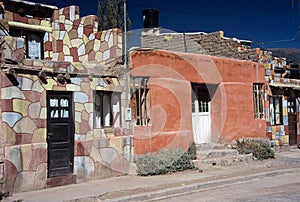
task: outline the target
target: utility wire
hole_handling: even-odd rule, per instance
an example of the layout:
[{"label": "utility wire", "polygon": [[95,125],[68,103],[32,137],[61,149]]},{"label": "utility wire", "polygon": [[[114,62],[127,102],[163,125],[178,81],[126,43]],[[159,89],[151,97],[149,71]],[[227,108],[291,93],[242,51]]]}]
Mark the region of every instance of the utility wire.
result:
[{"label": "utility wire", "polygon": [[[249,15],[261,13],[266,13],[267,8],[263,8],[251,11],[245,12],[247,11],[237,12],[197,12],[182,10],[173,9],[161,8],[156,7],[157,9],[161,11],[165,11],[171,13],[181,14],[196,15],[201,15],[218,16],[222,16],[241,15]],[[135,6],[147,8],[154,7],[148,4],[144,4],[128,0],[128,4]],[[287,4],[287,0],[285,3],[280,6],[281,8],[284,6],[289,5],[291,4]]]}]

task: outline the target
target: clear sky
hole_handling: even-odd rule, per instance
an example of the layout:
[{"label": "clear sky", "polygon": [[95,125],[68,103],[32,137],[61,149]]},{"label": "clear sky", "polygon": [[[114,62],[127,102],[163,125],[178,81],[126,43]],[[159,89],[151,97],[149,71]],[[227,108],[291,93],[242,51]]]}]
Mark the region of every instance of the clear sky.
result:
[{"label": "clear sky", "polygon": [[[142,14],[142,10],[146,8],[156,8],[160,10],[159,26],[177,32],[210,32],[223,30],[226,37],[234,37],[240,39],[246,39],[256,42],[265,48],[279,47],[289,47],[300,48],[300,0],[250,0],[246,1],[242,0],[187,0],[183,1],[175,0],[128,0],[128,8],[129,16],[132,22],[131,30],[141,29],[143,25]],[[76,5],[80,6],[80,12],[81,16],[92,14],[97,14],[97,0],[36,0],[36,2],[64,7],[70,5]]]}]

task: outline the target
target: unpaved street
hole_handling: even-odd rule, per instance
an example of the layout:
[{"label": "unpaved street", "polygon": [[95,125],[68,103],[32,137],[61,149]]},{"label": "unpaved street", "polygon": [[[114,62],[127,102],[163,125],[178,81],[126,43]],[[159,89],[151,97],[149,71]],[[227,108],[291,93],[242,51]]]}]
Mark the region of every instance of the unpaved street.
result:
[{"label": "unpaved street", "polygon": [[266,177],[249,181],[240,182],[232,184],[224,185],[217,187],[213,187],[199,190],[194,192],[186,193],[183,195],[175,195],[168,198],[161,199],[156,201],[168,201],[170,202],[177,201],[239,201],[257,202],[258,201],[268,201],[273,202],[280,201],[285,202],[289,201],[292,202],[300,200],[300,178],[299,173],[293,173],[291,174],[280,175],[278,176]]}]

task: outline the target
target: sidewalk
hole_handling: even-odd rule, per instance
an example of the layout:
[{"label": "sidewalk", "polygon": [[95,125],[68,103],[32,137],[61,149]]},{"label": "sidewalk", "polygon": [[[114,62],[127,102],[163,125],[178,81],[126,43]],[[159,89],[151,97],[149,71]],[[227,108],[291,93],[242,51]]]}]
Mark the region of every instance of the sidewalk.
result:
[{"label": "sidewalk", "polygon": [[300,149],[292,149],[294,150],[278,153],[276,153],[276,158],[262,161],[255,161],[245,164],[221,167],[208,167],[198,170],[188,171],[165,175],[144,177],[131,175],[106,179],[59,187],[51,188],[35,191],[13,194],[13,196],[3,200],[8,202],[15,201],[45,202],[73,201],[79,202],[108,200],[111,201],[134,201],[149,200],[171,194],[186,192],[207,187],[250,180],[250,179],[276,175],[280,175],[290,173],[300,172]]}]

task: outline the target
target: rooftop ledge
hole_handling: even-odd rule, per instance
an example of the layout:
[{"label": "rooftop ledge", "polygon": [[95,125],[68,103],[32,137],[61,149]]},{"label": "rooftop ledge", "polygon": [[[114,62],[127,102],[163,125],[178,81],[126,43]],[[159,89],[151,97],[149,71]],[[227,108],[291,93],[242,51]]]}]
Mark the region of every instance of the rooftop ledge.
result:
[{"label": "rooftop ledge", "polygon": [[10,0],[10,1],[22,3],[29,5],[37,6],[38,4],[40,6],[49,8],[54,10],[58,10],[58,7],[50,5],[49,5],[38,3],[28,1],[20,0]]}]

